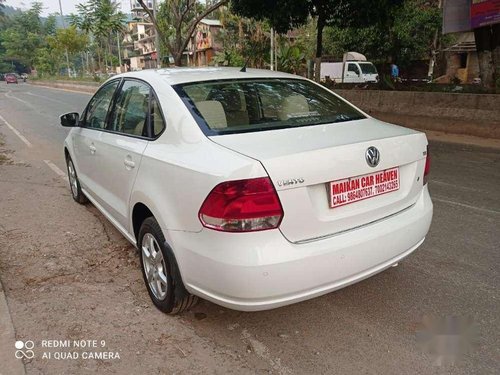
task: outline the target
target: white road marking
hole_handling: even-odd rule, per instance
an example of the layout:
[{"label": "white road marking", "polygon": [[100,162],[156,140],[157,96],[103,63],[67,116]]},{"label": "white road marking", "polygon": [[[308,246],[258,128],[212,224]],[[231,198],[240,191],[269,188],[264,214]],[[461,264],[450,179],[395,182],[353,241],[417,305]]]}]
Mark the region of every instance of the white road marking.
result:
[{"label": "white road marking", "polygon": [[9,98],[14,99],[28,106],[33,108],[34,107],[30,103],[23,100],[14,96],[10,95],[12,91],[9,90],[6,94],[5,92],[5,96]]},{"label": "white road marking", "polygon": [[496,214],[500,214],[500,211],[493,210],[474,206],[462,203],[444,199],[434,196],[432,196],[432,200],[440,202],[470,209],[488,213]]},{"label": "white road marking", "polygon": [[0,120],[2,120],[12,131],[15,134],[30,148],[33,147],[32,143],[29,141],[16,129],[2,116],[0,114]]},{"label": "white road marking", "polygon": [[49,160],[44,160],[44,161],[47,165],[49,167],[58,175],[62,178],[65,179],[67,178],[67,176],[62,170]]}]

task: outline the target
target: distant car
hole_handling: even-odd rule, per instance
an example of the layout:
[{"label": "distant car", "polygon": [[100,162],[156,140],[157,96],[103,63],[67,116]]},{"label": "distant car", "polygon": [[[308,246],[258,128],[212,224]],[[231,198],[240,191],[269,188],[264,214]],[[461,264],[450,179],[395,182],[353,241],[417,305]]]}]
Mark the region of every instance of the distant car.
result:
[{"label": "distant car", "polygon": [[12,83],[18,84],[18,80],[16,76],[17,75],[11,74],[6,74],[5,76],[5,80],[7,84]]},{"label": "distant car", "polygon": [[251,311],[270,309],[316,297],[360,281],[397,264],[422,244],[430,226],[433,210],[427,184],[430,162],[425,133],[377,121],[321,85],[295,75],[256,69],[205,68],[150,70],[122,74],[109,79],[95,94],[82,114],[70,113],[61,116],[61,125],[72,128],[63,144],[72,196],[77,203],[92,202],[130,242],[139,248],[143,277],[151,299],[160,310],[169,313],[179,312],[191,306],[198,296],[233,309]]}]

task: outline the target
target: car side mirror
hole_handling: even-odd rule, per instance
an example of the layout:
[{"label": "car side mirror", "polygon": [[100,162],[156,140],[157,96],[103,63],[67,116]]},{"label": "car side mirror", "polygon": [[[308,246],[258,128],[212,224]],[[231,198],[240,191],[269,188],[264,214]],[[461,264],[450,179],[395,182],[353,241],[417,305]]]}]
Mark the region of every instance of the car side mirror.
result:
[{"label": "car side mirror", "polygon": [[67,113],[60,116],[60,122],[63,127],[77,127],[79,124],[79,114],[76,112],[70,112],[72,113]]}]

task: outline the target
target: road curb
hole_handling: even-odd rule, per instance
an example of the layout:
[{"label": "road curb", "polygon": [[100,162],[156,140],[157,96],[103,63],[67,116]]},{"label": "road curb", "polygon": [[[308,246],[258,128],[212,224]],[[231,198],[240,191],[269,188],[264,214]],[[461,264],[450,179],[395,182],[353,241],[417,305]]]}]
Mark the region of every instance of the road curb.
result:
[{"label": "road curb", "polygon": [[44,87],[68,91],[81,93],[94,94],[100,86],[100,84],[81,84],[69,82],[68,83],[64,82],[37,81],[32,81],[28,83],[34,86]]},{"label": "road curb", "polygon": [[14,357],[14,344],[16,339],[15,334],[15,330],[12,321],[7,302],[2,283],[0,282],[0,365],[1,363],[0,375],[24,375],[26,374],[24,366],[22,361]]}]

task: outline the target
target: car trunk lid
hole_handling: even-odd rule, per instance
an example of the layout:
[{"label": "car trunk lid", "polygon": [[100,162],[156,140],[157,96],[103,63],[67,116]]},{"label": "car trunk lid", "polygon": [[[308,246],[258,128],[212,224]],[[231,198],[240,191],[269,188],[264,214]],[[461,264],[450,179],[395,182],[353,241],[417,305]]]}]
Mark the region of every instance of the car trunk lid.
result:
[{"label": "car trunk lid", "polygon": [[[274,184],[284,210],[284,215],[280,228],[284,236],[291,242],[299,242],[310,241],[353,229],[384,218],[407,208],[415,203],[421,191],[427,141],[423,133],[368,118],[349,122],[276,130],[215,136],[209,137],[212,141],[240,153],[260,161]],[[397,188],[387,193],[369,197],[347,204],[332,204],[332,182],[348,182],[357,176],[363,176],[375,173],[374,178],[397,178]],[[368,147],[376,147],[380,154],[380,161],[376,167],[369,166],[365,156]],[[336,183],[337,192],[340,185]]]}]

